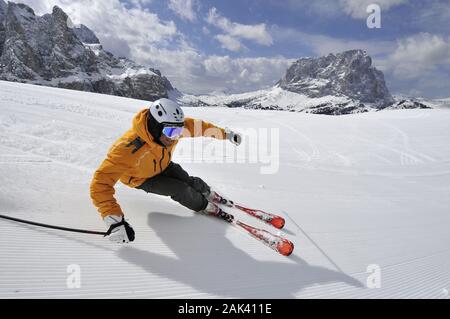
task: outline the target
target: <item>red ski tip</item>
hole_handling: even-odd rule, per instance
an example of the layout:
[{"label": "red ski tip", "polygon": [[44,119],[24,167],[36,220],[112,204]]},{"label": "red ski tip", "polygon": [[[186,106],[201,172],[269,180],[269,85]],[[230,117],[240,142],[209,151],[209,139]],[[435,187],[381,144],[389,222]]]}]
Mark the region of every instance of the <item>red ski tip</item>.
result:
[{"label": "red ski tip", "polygon": [[278,229],[282,229],[283,228],[285,224],[285,220],[281,217],[276,217],[272,219],[270,223],[273,226]]},{"label": "red ski tip", "polygon": [[290,256],[292,253],[294,249],[294,244],[291,242],[287,240],[282,240],[278,245],[277,249],[281,255],[286,256]]}]

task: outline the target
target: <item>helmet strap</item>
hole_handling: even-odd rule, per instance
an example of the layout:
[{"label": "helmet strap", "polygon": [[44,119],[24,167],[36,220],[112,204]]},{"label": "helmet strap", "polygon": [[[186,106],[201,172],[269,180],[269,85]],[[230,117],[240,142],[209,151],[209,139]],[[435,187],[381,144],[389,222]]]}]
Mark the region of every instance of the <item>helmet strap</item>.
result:
[{"label": "helmet strap", "polygon": [[164,145],[160,140],[161,134],[162,136],[162,131],[164,126],[160,123],[158,123],[156,119],[152,116],[150,112],[148,114],[147,123],[147,127],[148,131],[153,138],[154,142],[162,146],[164,146]]}]

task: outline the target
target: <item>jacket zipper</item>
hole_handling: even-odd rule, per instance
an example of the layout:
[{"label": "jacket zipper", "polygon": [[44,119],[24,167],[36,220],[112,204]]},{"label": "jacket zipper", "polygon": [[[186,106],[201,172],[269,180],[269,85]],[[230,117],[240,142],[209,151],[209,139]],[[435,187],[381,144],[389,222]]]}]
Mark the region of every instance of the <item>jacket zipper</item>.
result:
[{"label": "jacket zipper", "polygon": [[160,160],[160,172],[164,171],[162,169],[162,161],[164,160],[165,154],[165,148],[163,148],[162,151],[162,156]]}]

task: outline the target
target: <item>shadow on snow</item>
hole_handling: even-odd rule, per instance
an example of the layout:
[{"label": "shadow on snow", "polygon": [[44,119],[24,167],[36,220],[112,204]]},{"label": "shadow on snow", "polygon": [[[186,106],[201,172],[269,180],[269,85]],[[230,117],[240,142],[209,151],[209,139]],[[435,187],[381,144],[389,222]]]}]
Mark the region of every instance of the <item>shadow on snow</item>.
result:
[{"label": "shadow on snow", "polygon": [[[165,256],[145,250],[129,247],[124,247],[117,252],[121,258],[140,267],[146,271],[189,286],[201,292],[225,297],[238,298],[294,298],[296,293],[305,288],[312,285],[336,282],[342,282],[358,288],[363,288],[362,284],[357,280],[343,273],[322,267],[309,265],[306,261],[295,255],[279,258],[289,258],[289,262],[259,261],[235,246],[226,237],[226,231],[229,226],[220,220],[205,219],[209,224],[214,221],[214,233],[198,230],[204,216],[182,217],[163,213],[153,212],[148,215],[148,224],[159,237],[178,258]],[[267,253],[274,253],[261,244],[261,249],[267,249]],[[180,238],[184,233],[185,237]]]}]

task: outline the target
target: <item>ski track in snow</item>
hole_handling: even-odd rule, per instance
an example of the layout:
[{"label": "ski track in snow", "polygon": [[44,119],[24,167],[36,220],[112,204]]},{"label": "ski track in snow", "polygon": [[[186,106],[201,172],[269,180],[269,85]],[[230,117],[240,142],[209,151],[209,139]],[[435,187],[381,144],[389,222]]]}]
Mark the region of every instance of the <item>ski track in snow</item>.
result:
[{"label": "ski track in snow", "polygon": [[[24,225],[0,219],[0,298],[138,298],[409,298],[447,298],[450,287],[450,217],[448,213],[450,184],[450,110],[399,110],[336,117],[286,112],[219,108],[185,108],[187,115],[232,128],[278,128],[280,132],[280,169],[275,175],[261,175],[257,164],[186,163],[187,154],[175,154],[174,159],[193,175],[200,176],[237,202],[286,216],[286,229],[280,232],[295,243],[296,249],[291,257],[280,256],[252,238],[219,220],[195,214],[167,198],[147,194],[117,184],[116,197],[136,231],[137,239],[133,244],[118,247],[99,236],[70,233]],[[134,114],[149,104],[144,101],[0,81],[0,214],[68,227],[104,230],[104,226],[89,197],[89,181],[111,144],[129,128]],[[381,289],[366,288],[367,266],[377,264],[381,271]],[[81,288],[67,288],[67,267],[73,264],[80,265]],[[263,223],[236,211],[237,217],[250,224],[278,233]],[[200,143],[221,146],[224,142],[205,139]]]}]

